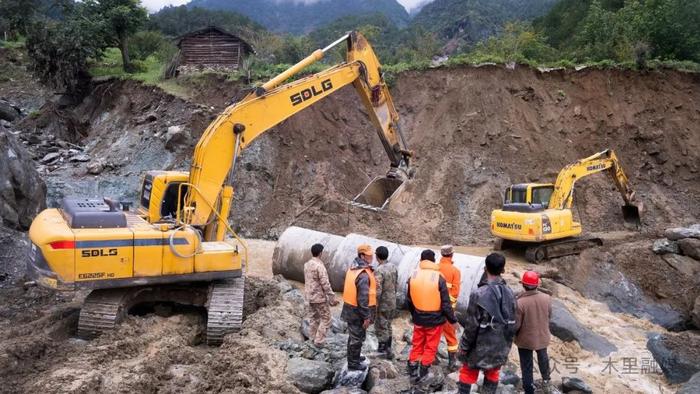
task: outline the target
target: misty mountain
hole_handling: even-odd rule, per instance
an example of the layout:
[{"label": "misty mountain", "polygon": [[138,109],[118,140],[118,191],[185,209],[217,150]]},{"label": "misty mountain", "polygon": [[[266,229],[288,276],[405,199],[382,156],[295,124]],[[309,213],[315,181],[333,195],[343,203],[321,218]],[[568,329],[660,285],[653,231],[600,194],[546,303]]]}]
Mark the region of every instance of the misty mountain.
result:
[{"label": "misty mountain", "polygon": [[406,26],[409,20],[409,16],[405,8],[395,0],[193,0],[186,5],[190,8],[197,7],[215,10],[233,11],[249,17],[272,31],[296,34],[303,34],[343,17],[356,15],[378,13],[382,14],[399,27]]},{"label": "misty mountain", "polygon": [[466,46],[468,47],[499,32],[505,22],[516,20],[529,20],[546,14],[558,0],[435,0],[425,5],[412,21],[412,25],[420,27],[437,34],[441,39],[449,41],[449,51]]}]

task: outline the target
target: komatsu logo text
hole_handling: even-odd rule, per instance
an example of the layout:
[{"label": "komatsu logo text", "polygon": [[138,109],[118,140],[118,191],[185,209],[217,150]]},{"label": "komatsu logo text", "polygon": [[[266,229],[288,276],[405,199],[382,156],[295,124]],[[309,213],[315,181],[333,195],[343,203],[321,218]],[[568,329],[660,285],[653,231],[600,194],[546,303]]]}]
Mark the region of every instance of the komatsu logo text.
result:
[{"label": "komatsu logo text", "polygon": [[522,229],[522,225],[521,224],[513,223],[507,223],[497,222],[496,225],[497,227],[507,229],[516,230],[520,230]]},{"label": "komatsu logo text", "polygon": [[333,88],[332,83],[330,79],[326,79],[320,83],[320,86],[312,86],[290,96],[293,107],[311,98],[319,95]]},{"label": "komatsu logo text", "polygon": [[592,165],[587,167],[586,170],[588,171],[592,171],[596,170],[605,169],[605,164],[595,164],[597,165]]}]

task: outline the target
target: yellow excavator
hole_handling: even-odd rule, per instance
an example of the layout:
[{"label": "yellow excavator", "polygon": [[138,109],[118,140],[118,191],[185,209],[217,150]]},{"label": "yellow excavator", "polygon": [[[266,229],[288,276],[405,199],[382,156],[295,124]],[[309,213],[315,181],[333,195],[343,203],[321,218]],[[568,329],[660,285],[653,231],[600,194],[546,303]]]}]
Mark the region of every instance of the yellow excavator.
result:
[{"label": "yellow excavator", "polygon": [[531,262],[539,262],[552,258],[581,253],[583,249],[602,244],[602,239],[594,237],[579,237],[582,231],[582,225],[574,220],[571,208],[573,201],[574,184],[581,178],[604,171],[608,172],[624,200],[622,211],[624,221],[637,227],[641,226],[640,215],[643,205],[635,200],[635,195],[614,151],[609,149],[578,161],[563,168],[558,175],[555,183],[527,183],[511,185],[505,190],[503,207],[491,212],[491,233],[497,238],[496,249],[504,249],[510,246],[525,245],[526,259]]},{"label": "yellow excavator", "polygon": [[[390,160],[390,169],[385,177],[377,177],[354,200],[355,205],[375,210],[383,210],[413,174],[408,162],[411,154],[399,129],[397,112],[382,76],[380,64],[370,45],[361,34],[352,31],[325,48],[317,51],[251,92],[241,100],[225,109],[208,127],[196,145],[190,171],[150,171],[145,174],[136,211],[130,211],[128,204],[108,200],[64,198],[61,207],[43,210],[34,220],[29,231],[31,246],[28,273],[40,286],[60,290],[93,289],[86,298],[79,317],[78,336],[90,338],[113,328],[133,306],[146,302],[170,302],[207,308],[207,344],[221,344],[224,335],[239,328],[242,322],[244,271],[247,259],[247,248],[228,222],[236,161],[241,153],[259,136],[277,124],[348,85],[353,84],[366,108]],[[320,72],[291,82],[286,81],[309,65],[323,58],[325,53],[342,42],[347,44],[347,61]]]}]

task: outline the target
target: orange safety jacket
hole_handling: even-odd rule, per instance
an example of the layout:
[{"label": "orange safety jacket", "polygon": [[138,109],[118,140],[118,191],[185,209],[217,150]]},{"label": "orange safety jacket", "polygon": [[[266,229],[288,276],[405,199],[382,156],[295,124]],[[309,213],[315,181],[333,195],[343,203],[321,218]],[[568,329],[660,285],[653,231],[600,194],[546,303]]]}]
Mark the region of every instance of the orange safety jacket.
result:
[{"label": "orange safety jacket", "polygon": [[440,272],[446,280],[447,286],[449,291],[450,301],[453,308],[457,308],[456,307],[457,300],[459,296],[461,283],[461,272],[454,265],[451,257],[447,257],[443,256],[440,261],[439,268]]},{"label": "orange safety jacket", "polygon": [[369,307],[376,307],[377,303],[377,288],[376,279],[373,272],[370,268],[366,267],[361,269],[349,269],[346,274],[345,278],[343,296],[343,301],[348,304],[356,307],[358,306],[356,281],[357,277],[364,271],[368,274],[370,284],[369,289]]},{"label": "orange safety jacket", "polygon": [[424,260],[419,263],[418,268],[409,280],[409,290],[411,299],[416,310],[420,312],[439,312],[441,309],[441,300],[439,286],[440,274],[438,266],[431,261]]}]

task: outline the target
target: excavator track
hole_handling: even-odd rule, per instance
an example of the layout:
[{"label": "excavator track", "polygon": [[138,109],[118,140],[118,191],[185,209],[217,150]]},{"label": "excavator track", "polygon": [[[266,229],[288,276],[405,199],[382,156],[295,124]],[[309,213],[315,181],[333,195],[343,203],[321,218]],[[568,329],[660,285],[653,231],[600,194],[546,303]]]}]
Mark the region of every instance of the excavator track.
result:
[{"label": "excavator track", "polygon": [[244,299],[244,277],[213,283],[210,288],[209,298],[207,302],[207,345],[218,345],[222,344],[224,335],[240,330],[242,323]]},{"label": "excavator track", "polygon": [[584,250],[589,248],[601,246],[603,243],[602,238],[592,237],[586,238],[576,238],[560,240],[544,243],[533,246],[527,246],[525,252],[525,256],[528,262],[539,263],[554,258],[579,254]]},{"label": "excavator track", "polygon": [[94,290],[87,296],[80,312],[78,326],[77,336],[84,339],[91,339],[96,337],[104,332],[113,330],[118,323],[123,319],[127,311],[125,302],[129,295],[129,289],[105,289],[103,290]]}]

